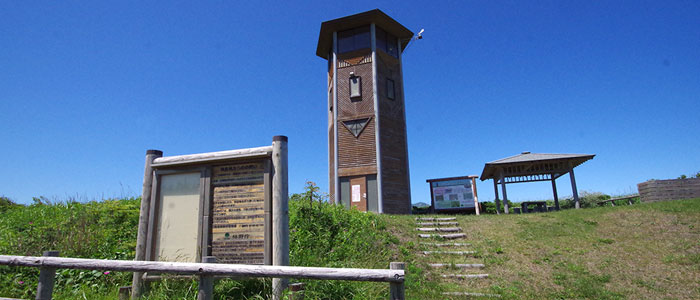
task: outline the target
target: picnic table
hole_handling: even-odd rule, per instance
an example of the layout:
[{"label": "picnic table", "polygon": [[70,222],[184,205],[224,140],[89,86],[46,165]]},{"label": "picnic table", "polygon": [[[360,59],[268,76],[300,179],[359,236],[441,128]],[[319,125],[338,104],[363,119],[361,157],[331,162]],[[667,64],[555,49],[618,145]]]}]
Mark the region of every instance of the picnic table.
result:
[{"label": "picnic table", "polygon": [[[522,213],[539,212],[547,212],[547,210],[546,201],[526,201],[521,203],[521,209]],[[537,205],[536,206],[533,210],[531,210],[527,207],[531,204]]]},{"label": "picnic table", "polygon": [[610,199],[597,202],[598,205],[602,206],[606,204],[606,203],[610,203],[613,207],[615,206],[614,201],[619,200],[627,200],[628,205],[632,205],[632,199],[639,197],[638,193],[634,195],[631,195],[629,196],[612,198]]}]

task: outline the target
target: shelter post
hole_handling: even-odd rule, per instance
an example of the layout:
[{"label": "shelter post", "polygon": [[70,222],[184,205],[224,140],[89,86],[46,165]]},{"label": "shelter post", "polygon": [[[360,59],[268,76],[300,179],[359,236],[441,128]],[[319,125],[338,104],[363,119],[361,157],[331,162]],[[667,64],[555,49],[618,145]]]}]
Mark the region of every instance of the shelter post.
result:
[{"label": "shelter post", "polygon": [[575,208],[578,209],[580,208],[580,203],[576,185],[574,172],[573,167],[570,167],[569,173],[570,175],[570,179],[572,187],[572,191],[575,202]]},{"label": "shelter post", "polygon": [[509,213],[508,199],[507,197],[506,184],[505,175],[504,177],[503,172],[501,169],[500,175],[500,179],[502,186],[504,213],[507,214]]},{"label": "shelter post", "polygon": [[476,215],[480,215],[480,210],[479,205],[477,192],[476,185],[476,178],[477,178],[476,176],[471,178],[472,184],[472,191],[474,196],[475,210]]},{"label": "shelter post", "polygon": [[553,197],[555,205],[556,210],[559,211],[560,209],[558,196],[556,184],[554,175],[552,175],[552,180],[551,178],[553,193]]},{"label": "shelter post", "polygon": [[498,179],[494,178],[493,180],[494,186],[495,200],[496,210],[497,214],[500,214],[500,204],[498,188],[498,183],[497,185]]}]

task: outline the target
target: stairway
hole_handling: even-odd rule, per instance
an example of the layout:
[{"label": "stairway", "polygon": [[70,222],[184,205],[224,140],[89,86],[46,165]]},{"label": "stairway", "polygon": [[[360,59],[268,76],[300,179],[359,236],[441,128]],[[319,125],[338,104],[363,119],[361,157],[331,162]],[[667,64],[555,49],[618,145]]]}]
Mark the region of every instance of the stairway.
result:
[{"label": "stairway", "polygon": [[[471,244],[460,241],[467,238],[466,234],[454,217],[430,218],[432,217],[421,217],[416,219],[417,229],[419,238],[436,240],[433,242],[421,242],[420,244],[431,250],[421,250],[421,254],[432,260],[441,257],[460,257],[464,258],[473,257],[477,252],[463,248],[471,247]],[[439,278],[442,280],[458,280],[467,282],[473,280],[482,280],[488,278],[490,274],[477,272],[486,267],[484,264],[476,263],[457,263],[431,262],[427,265],[432,269],[437,271],[441,269],[455,270],[455,274],[440,274]],[[460,291],[458,292],[445,292],[442,294],[454,299],[471,298],[497,298],[501,295],[483,293],[470,291]],[[454,241],[456,242],[444,242],[444,240]]]}]

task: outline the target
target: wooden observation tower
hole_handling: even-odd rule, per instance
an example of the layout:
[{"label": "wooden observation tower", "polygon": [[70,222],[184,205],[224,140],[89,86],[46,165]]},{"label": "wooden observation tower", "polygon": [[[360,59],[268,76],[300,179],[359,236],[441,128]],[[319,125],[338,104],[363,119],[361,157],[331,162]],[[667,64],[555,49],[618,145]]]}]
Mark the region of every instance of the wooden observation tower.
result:
[{"label": "wooden observation tower", "polygon": [[407,214],[411,212],[411,206],[404,94],[401,55],[413,36],[412,32],[381,11],[377,9],[328,21],[322,22],[316,55],[328,60],[328,102],[329,182],[331,200],[349,207],[354,206],[363,211],[397,214]]}]

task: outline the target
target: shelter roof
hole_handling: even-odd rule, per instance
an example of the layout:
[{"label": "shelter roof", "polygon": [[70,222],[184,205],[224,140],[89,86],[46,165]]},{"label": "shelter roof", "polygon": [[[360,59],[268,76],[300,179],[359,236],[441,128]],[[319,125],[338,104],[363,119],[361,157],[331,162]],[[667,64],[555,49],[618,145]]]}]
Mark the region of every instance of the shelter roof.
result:
[{"label": "shelter roof", "polygon": [[596,154],[561,154],[539,153],[522,152],[521,154],[516,155],[486,163],[482,172],[480,179],[483,181],[489,179],[494,179],[499,176],[499,172],[503,171],[505,177],[511,177],[548,174],[555,178],[565,174],[571,169],[593,158]]},{"label": "shelter roof", "polygon": [[395,20],[387,15],[379,9],[372,10],[344,17],[323,22],[321,25],[316,55],[328,60],[328,55],[332,48],[333,36],[333,32],[341,31],[355,28],[364,25],[375,24],[387,32],[397,37],[401,42],[401,50],[405,49],[413,35],[413,33]]}]

